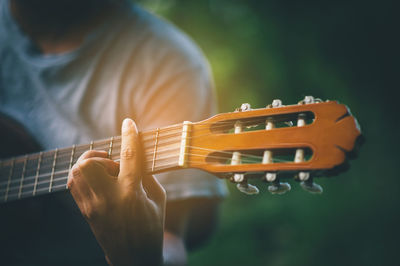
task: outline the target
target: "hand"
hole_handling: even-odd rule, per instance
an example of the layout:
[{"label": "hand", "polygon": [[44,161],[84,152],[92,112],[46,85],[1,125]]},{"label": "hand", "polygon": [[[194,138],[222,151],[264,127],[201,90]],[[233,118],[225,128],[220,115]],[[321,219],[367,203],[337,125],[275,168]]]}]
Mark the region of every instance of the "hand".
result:
[{"label": "hand", "polygon": [[68,186],[77,205],[89,224],[97,240],[101,246],[110,264],[117,265],[160,265],[162,261],[163,235],[165,212],[165,201],[166,195],[164,190],[155,178],[151,175],[143,176],[141,171],[138,132],[133,120],[125,119],[122,128],[122,138],[120,162],[119,164],[107,158],[107,153],[103,151],[86,151],[72,168],[69,174]]}]

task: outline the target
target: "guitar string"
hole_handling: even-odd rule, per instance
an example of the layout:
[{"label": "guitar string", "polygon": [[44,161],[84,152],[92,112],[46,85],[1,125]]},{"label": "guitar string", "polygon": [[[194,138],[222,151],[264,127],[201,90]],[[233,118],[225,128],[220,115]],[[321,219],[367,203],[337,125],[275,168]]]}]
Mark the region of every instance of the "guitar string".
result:
[{"label": "guitar string", "polygon": [[[169,144],[172,144],[176,142],[171,140],[170,136],[177,136],[178,138],[176,141],[179,141],[181,136],[181,125],[178,125],[178,126],[165,129],[170,131],[175,128],[179,129],[179,133],[169,134],[168,136],[164,136],[165,138],[169,138],[170,142]],[[67,155],[69,158],[70,148],[65,148],[61,153],[59,157],[63,157],[63,154]],[[102,144],[108,145],[111,139],[107,139],[102,142],[95,142],[96,146],[99,145],[104,145]],[[230,154],[230,155],[234,152],[224,152],[216,150],[206,149],[204,150],[208,150],[215,151],[221,153]],[[166,151],[170,151],[171,149],[167,149],[163,150],[162,149],[158,151],[158,153],[162,153]],[[256,156],[248,155],[248,154],[245,156],[249,157],[253,157],[257,159],[261,158],[260,156]],[[79,147],[77,148],[80,149],[87,149],[87,144]],[[121,137],[116,137],[115,142],[117,142],[121,141]],[[208,156],[202,155],[196,155],[198,156],[202,156],[211,158],[209,154]],[[199,137],[204,135],[199,135],[201,136],[189,137],[190,138],[194,138]],[[227,158],[223,157],[217,158],[226,160]],[[193,147],[193,145],[192,148],[196,148],[201,149],[203,148],[197,147]],[[155,139],[153,138],[149,139],[148,140],[152,141]],[[228,124],[233,124],[230,122],[225,122]],[[147,134],[152,134],[152,132],[148,132]],[[258,117],[257,121],[261,120]],[[91,146],[93,145],[93,141],[90,145]],[[175,148],[172,149],[174,149],[178,149],[179,147]],[[215,156],[211,156],[215,158],[217,157]],[[224,122],[220,122],[218,123],[222,123]],[[98,147],[95,148],[98,149]],[[205,124],[207,123],[202,123]],[[162,145],[161,143],[160,146]],[[52,157],[52,152],[51,155]]]},{"label": "guitar string", "polygon": [[[20,193],[16,191],[14,193],[13,190],[17,190],[18,188],[19,187],[15,187],[11,189],[9,189],[9,192],[8,197],[11,198],[15,197],[20,198],[27,197],[33,195],[33,191],[26,191],[22,191],[22,194],[18,194]],[[58,177],[53,179],[52,193],[55,189],[60,188],[67,189],[66,186],[66,182],[61,184],[61,185],[54,184],[54,182],[66,181],[68,180],[68,176],[61,176],[63,177]],[[50,184],[49,180],[44,180],[37,183],[36,194],[40,194],[40,191],[47,192],[49,191],[49,187],[42,187],[41,189],[40,185],[47,184],[45,185]],[[31,187],[35,185],[33,184],[29,184],[24,186],[25,190],[29,187]],[[169,166],[164,164],[164,168],[169,168]],[[192,166],[199,166],[202,164],[195,164]],[[168,164],[174,166],[177,164],[173,163],[172,164]],[[0,191],[1,192],[5,192],[5,189],[1,190]],[[65,174],[69,171],[65,170]]]},{"label": "guitar string", "polygon": [[[242,161],[247,160],[247,163],[258,162],[263,158],[260,156],[253,155],[249,154],[243,154],[243,158]],[[227,160],[230,158],[225,157],[206,155],[202,154],[188,153],[188,155],[191,155],[199,157],[199,156],[204,157],[212,158],[222,160]],[[221,153],[231,155],[234,153],[232,152],[220,151],[216,150],[203,148],[199,147],[189,146],[189,148],[194,149],[204,150],[216,152],[220,154]],[[48,177],[49,176],[48,172],[47,174],[43,174],[37,177],[36,176],[27,176],[25,179],[24,183],[28,182],[31,179],[36,178],[34,179],[42,178],[47,176]],[[291,161],[274,158],[274,162],[293,162]],[[171,156],[166,156],[168,157],[159,157],[157,161],[159,161],[172,158]],[[175,147],[177,148],[173,148],[162,150],[160,150],[160,152],[167,151],[169,151],[168,152],[172,150],[179,149],[179,147]],[[13,183],[19,183],[20,179],[10,181]],[[48,167],[54,163],[50,161],[47,165],[47,167]],[[42,169],[46,168],[46,164],[42,165]],[[2,182],[0,185],[6,185],[4,184],[8,182]],[[145,162],[149,163],[153,160],[148,160]],[[114,157],[119,155],[117,154],[113,154]],[[180,155],[176,155],[172,157],[177,157]],[[253,161],[249,161],[249,159],[253,159]],[[64,164],[68,163],[64,161],[63,164]],[[161,166],[156,166],[159,167],[163,167]],[[60,165],[57,166],[60,167]],[[151,156],[146,156],[149,157]]]},{"label": "guitar string", "polygon": [[[226,157],[216,156],[212,156],[208,155],[191,153],[187,153],[187,155],[200,157],[204,157],[216,159],[221,160],[228,160],[230,159]],[[247,154],[243,154],[244,158],[242,158],[242,161],[247,161],[243,164],[250,163],[259,162],[259,161],[249,160],[249,157],[254,157],[257,159],[263,158],[260,156],[254,156]],[[25,182],[34,178],[43,179],[46,177],[49,178],[51,174],[47,173],[45,174],[39,175],[38,177],[34,176],[27,176],[24,180],[26,181]],[[275,158],[273,158],[273,163],[280,162],[294,162],[291,160],[287,160]],[[68,173],[69,169],[68,170],[64,170],[55,172],[53,175],[54,176],[61,174]],[[37,183],[37,185],[51,183],[51,181],[46,179],[47,180],[42,180]],[[174,158],[179,156],[180,155],[176,155],[174,156],[170,156],[162,158],[159,159],[161,160]],[[30,186],[34,186],[34,183],[24,183],[23,187],[25,188]],[[21,187],[19,186],[13,186],[9,191]],[[156,166],[160,169],[160,167],[165,169],[166,164],[160,166]],[[63,179],[55,177],[54,182],[58,181]],[[19,183],[19,180],[13,180],[12,183]],[[4,192],[7,190],[5,189],[0,189],[0,192]],[[3,185],[7,182],[2,182],[0,185]],[[197,166],[201,165],[205,165],[203,164],[197,164]],[[148,160],[147,163],[151,162],[152,161]],[[67,180],[68,177],[63,178]],[[172,163],[176,165],[176,162]],[[233,154],[228,152],[227,152],[229,154]],[[171,163],[167,164],[170,165]],[[193,164],[193,162],[190,163]]]},{"label": "guitar string", "polygon": [[[6,200],[5,201],[3,197],[3,202],[12,201],[18,199],[19,199],[18,194],[20,193],[12,193],[8,194],[8,199]],[[52,190],[53,191],[55,192],[56,189],[58,189],[62,188],[63,190],[67,190],[66,185],[66,183],[59,185],[53,185]],[[36,191],[36,195],[41,193],[44,192],[49,193],[49,188],[47,187],[43,187],[45,188],[37,188]],[[32,196],[32,194],[28,194],[27,196],[27,192],[23,192],[21,195],[21,199],[23,194],[24,197]],[[67,177],[63,177],[64,181],[65,180],[69,179]],[[166,168],[171,168],[168,166],[166,166]]]},{"label": "guitar string", "polygon": [[[181,131],[182,125],[180,124],[176,126],[170,126],[172,127],[162,129],[163,132],[169,131],[178,130],[178,132],[171,134],[160,136],[160,138],[164,138],[169,140],[171,142],[168,144],[174,144],[175,141],[171,141],[171,137],[177,137],[176,142],[179,141],[182,133]],[[196,123],[198,125],[215,124],[219,125],[213,128],[218,128],[226,127],[225,124],[232,126],[233,122],[225,121],[220,122]],[[142,136],[151,136],[150,138],[144,139],[143,142],[150,141],[154,141],[154,138],[152,136],[155,133],[150,131],[151,132],[144,132]],[[107,145],[110,143],[110,139],[107,139],[103,141],[98,141],[94,142],[95,146],[104,144]],[[75,146],[79,149],[83,149],[87,150],[88,143],[85,145],[81,145]],[[65,148],[63,149],[66,153],[64,154],[69,157],[69,153],[71,150],[71,148]],[[190,138],[195,138],[204,136],[208,135],[213,134],[212,132],[207,134],[194,136],[195,137],[187,137]],[[211,159],[210,155],[196,154],[191,154],[195,156],[210,157]],[[223,157],[211,156],[218,159],[226,160],[229,158]],[[233,154],[233,152],[222,152],[214,149],[215,152]],[[121,136],[115,138],[115,142],[121,141]],[[256,118],[252,121],[257,121],[258,124],[261,118]],[[3,166],[4,161],[0,161],[0,165]],[[252,123],[250,119],[246,123],[250,124]],[[252,156],[258,159],[261,157],[259,156]],[[205,128],[204,131],[211,131],[207,128]],[[252,155],[247,154],[246,157],[251,157]],[[159,150],[160,153],[167,150]],[[53,151],[48,152],[52,155]],[[195,132],[200,132],[200,129]],[[90,145],[91,146],[93,145],[93,141]],[[14,157],[14,163],[16,160]],[[195,146],[191,148],[196,148]],[[177,147],[173,149],[178,149]],[[209,148],[205,150],[210,150]],[[104,147],[106,149],[108,147]],[[198,147],[201,149],[203,148]],[[98,149],[98,147],[95,148]]]},{"label": "guitar string", "polygon": [[[33,179],[42,179],[46,177],[50,177],[51,175],[50,171],[39,175],[33,174],[35,175],[27,175],[24,179],[24,183]],[[160,157],[156,160],[159,161],[168,160],[177,157],[179,157],[179,154],[175,155],[170,155],[166,157]],[[54,176],[58,174],[65,172],[63,171],[69,172],[69,169],[64,169],[66,170],[62,170],[54,172]],[[12,179],[10,183],[18,183],[20,182],[20,178],[16,179]],[[62,164],[57,164],[57,165],[59,169],[62,165],[69,166],[69,162],[65,162]],[[50,168],[51,163],[46,165],[41,168],[44,169],[48,168],[48,170],[52,170]],[[5,181],[1,182],[0,181],[0,186],[5,184],[9,182],[8,181],[4,182]],[[144,162],[148,164],[152,162],[152,160],[147,160]],[[118,157],[116,156],[120,154],[115,154],[114,158],[115,157]],[[116,158],[114,159],[118,159],[120,158]],[[1,188],[0,190],[1,192]]]},{"label": "guitar string", "polygon": [[[70,169],[64,169],[66,170],[62,170],[55,172],[54,171],[54,176],[53,181],[52,183],[50,179],[50,174],[46,173],[39,176],[38,179],[42,179],[36,183],[36,186],[40,186],[40,185],[53,183],[61,181],[67,180],[69,176],[65,176],[64,174],[68,174]],[[26,189],[35,186],[35,183],[24,183],[23,188]],[[13,186],[13,187],[8,190],[10,191],[15,190],[20,188],[20,186]],[[27,177],[29,178],[23,179],[26,180],[30,180],[36,177],[32,176]],[[0,193],[6,191],[5,187],[4,189],[0,189]],[[19,180],[14,180],[16,181],[11,183],[19,183]],[[60,177],[56,176],[59,175],[64,175]],[[171,163],[167,164],[164,165],[170,165]]]},{"label": "guitar string", "polygon": [[[213,149],[209,149],[200,147],[190,146],[191,145],[187,146],[187,147],[193,150],[203,150],[208,151],[215,152],[219,154],[226,154],[230,156],[232,156],[233,152],[225,151],[221,151]],[[165,149],[161,149],[158,154],[162,154],[166,152],[170,153],[171,151],[178,150],[180,149],[180,145],[176,147],[172,147]],[[262,156],[261,156],[250,154],[243,153],[241,154],[247,158],[251,158],[258,161],[262,160]],[[46,163],[41,164],[41,169],[44,169],[49,168],[53,166],[53,161],[49,158],[51,160]],[[68,161],[64,160],[60,160],[56,165],[58,168],[62,166],[63,165],[69,164],[69,157],[68,159],[67,157]],[[151,163],[152,161],[153,155],[151,154],[147,154],[143,157],[148,157],[145,159],[149,159],[151,160],[146,160],[146,163]],[[115,159],[119,154],[115,151],[118,149],[115,149],[113,154],[112,155]],[[158,157],[158,161],[160,161],[166,158],[168,158],[168,156],[166,157]],[[216,158],[218,158],[215,156],[209,157],[212,155],[205,155],[205,157]],[[228,159],[225,157],[217,157],[220,159]],[[186,155],[196,155],[193,153],[189,153]],[[40,175],[39,178],[41,177]]]},{"label": "guitar string", "polygon": [[[175,130],[179,130],[178,132],[173,134],[165,135],[160,134],[158,138],[160,145],[165,144],[161,142],[163,139],[167,139],[171,142],[167,143],[170,144],[180,140],[181,136],[182,125],[178,125],[176,126],[160,130],[161,133],[167,131]],[[199,129],[195,132],[207,131],[209,133],[195,136],[189,136],[188,139],[192,139],[206,136],[216,134],[212,132],[210,133],[208,128],[204,129]],[[112,138],[108,138],[103,140],[93,142],[93,145],[97,146],[102,145],[109,145]],[[154,142],[154,136],[155,132],[145,132],[141,134],[151,135],[151,138],[145,139],[144,138],[144,142],[150,142],[148,141]],[[58,153],[67,153],[71,152],[71,147],[64,148],[58,149]],[[117,146],[121,140],[121,136],[113,136],[113,141]],[[76,149],[89,149],[85,146],[91,146],[91,144],[76,145]],[[24,156],[19,156],[12,159],[17,162],[23,159]],[[259,122],[260,118],[256,118],[249,122],[250,124],[254,122]],[[33,155],[39,156],[39,153],[30,155],[30,159],[37,159]],[[206,124],[216,123],[217,122],[211,122],[207,123],[198,123],[199,125]],[[222,121],[217,123],[222,123],[232,124],[232,122],[227,122]],[[150,147],[148,147],[152,149],[154,147],[153,143],[150,143]],[[52,153],[51,154],[55,151],[45,151],[44,153]],[[215,126],[215,128],[221,127],[225,127],[225,125]],[[176,137],[176,139],[171,139],[171,136]],[[143,142],[144,146],[147,144]],[[2,161],[8,161],[7,160]]]},{"label": "guitar string", "polygon": [[[172,134],[162,135],[162,131],[160,131],[159,139],[171,137],[169,136],[181,136],[182,127],[180,127],[178,132]],[[248,122],[249,125],[244,125],[245,128],[250,127],[261,125],[259,122],[260,119],[256,119]],[[201,129],[196,129],[196,133],[202,132],[204,131],[211,132],[211,134],[216,134],[211,131],[210,128],[199,128]],[[149,134],[149,138],[142,138],[142,141],[154,141],[154,136],[152,136],[156,134],[155,132],[150,135]],[[219,125],[217,126],[216,126],[212,129],[222,129],[227,127],[224,125]],[[234,123],[232,122],[226,122],[230,125],[232,125],[231,129],[234,129]],[[200,137],[205,135],[196,135],[198,136],[187,137],[190,138],[195,138]],[[287,127],[296,127],[295,124],[292,126],[284,126]],[[258,122],[257,125],[253,125],[252,123],[256,123],[254,122]],[[199,124],[194,124],[195,126]],[[224,123],[222,122],[217,122],[220,123]]]},{"label": "guitar string", "polygon": [[[230,122],[231,121],[220,121],[216,122],[196,122],[192,124],[195,126],[200,125],[216,124],[215,129],[222,128],[226,127],[226,125],[234,125],[234,121]],[[165,129],[159,129],[160,134],[166,132],[164,131],[178,130],[177,134],[178,133],[182,133],[181,132],[183,125],[184,124],[181,124]],[[155,135],[157,130],[155,129],[149,131],[143,132],[141,133],[143,137],[148,136],[153,137],[153,135]],[[259,118],[255,118],[252,120],[247,120],[246,123],[250,123],[257,122],[261,119]],[[207,132],[210,128],[203,128],[197,130],[201,131],[206,130]],[[167,137],[169,136],[167,135],[163,135]],[[158,137],[162,137],[161,135]]]}]

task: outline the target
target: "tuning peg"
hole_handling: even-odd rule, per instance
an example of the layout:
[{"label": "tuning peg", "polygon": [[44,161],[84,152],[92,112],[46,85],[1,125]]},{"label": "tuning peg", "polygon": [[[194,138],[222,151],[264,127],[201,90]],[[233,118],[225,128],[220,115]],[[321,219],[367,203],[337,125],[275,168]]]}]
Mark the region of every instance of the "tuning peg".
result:
[{"label": "tuning peg", "polygon": [[312,178],[307,179],[309,180],[303,181],[300,184],[303,189],[311,193],[316,194],[321,194],[323,192],[323,188],[319,185],[313,182]]},{"label": "tuning peg", "polygon": [[276,178],[275,180],[272,184],[268,186],[268,191],[272,194],[283,194],[291,190],[291,188],[290,184],[285,182],[286,183],[280,183]]},{"label": "tuning peg", "polygon": [[237,187],[239,191],[245,194],[250,195],[254,195],[259,194],[259,190],[256,186],[249,184],[248,184],[247,180],[245,180],[242,182],[237,184]]},{"label": "tuning peg", "polygon": [[304,100],[303,100],[305,104],[310,104],[315,102],[314,97],[312,96],[305,96]]},{"label": "tuning peg", "polygon": [[279,99],[274,99],[271,105],[273,108],[280,107],[282,106],[282,101]]},{"label": "tuning peg", "polygon": [[291,188],[290,184],[286,183],[280,183],[277,177],[277,174],[272,172],[266,172],[265,175],[265,180],[270,183],[271,183],[268,187],[269,192],[270,192],[273,194],[283,194],[291,190]]},{"label": "tuning peg", "polygon": [[240,108],[241,111],[246,111],[251,110],[251,105],[248,103],[243,103]]},{"label": "tuning peg", "polygon": [[252,110],[251,109],[251,105],[248,103],[243,103],[240,107],[235,109],[235,112],[239,112]]},{"label": "tuning peg", "polygon": [[315,98],[312,96],[305,96],[305,98],[298,103],[301,104],[306,104],[319,103],[323,101],[319,98]]}]

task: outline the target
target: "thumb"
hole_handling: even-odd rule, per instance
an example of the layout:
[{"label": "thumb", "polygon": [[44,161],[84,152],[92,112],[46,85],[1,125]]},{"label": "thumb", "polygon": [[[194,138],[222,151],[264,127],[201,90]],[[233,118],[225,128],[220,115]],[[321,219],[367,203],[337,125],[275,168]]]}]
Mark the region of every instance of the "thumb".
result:
[{"label": "thumb", "polygon": [[141,180],[140,162],[139,139],[138,131],[136,125],[134,121],[128,118],[123,121],[122,128],[122,134],[120,158],[120,166],[119,179],[127,179],[130,181],[140,182]]}]

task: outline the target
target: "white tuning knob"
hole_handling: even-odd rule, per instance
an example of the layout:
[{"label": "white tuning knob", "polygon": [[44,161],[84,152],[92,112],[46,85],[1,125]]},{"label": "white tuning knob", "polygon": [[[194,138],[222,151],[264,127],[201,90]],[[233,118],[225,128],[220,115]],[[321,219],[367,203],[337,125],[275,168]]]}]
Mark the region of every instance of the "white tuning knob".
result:
[{"label": "white tuning knob", "polygon": [[315,102],[315,100],[313,96],[305,96],[304,100],[303,100],[305,104],[310,104]]},{"label": "white tuning knob", "polygon": [[291,190],[291,187],[289,183],[280,183],[279,181],[275,180],[272,184],[268,186],[268,191],[272,194],[283,194]]},{"label": "white tuning knob", "polygon": [[313,194],[319,194],[323,193],[323,188],[319,185],[313,182],[311,177],[306,181],[302,181],[300,184],[303,189]]},{"label": "white tuning knob", "polygon": [[251,110],[251,105],[248,103],[244,103],[240,106],[239,110],[242,111],[246,111]]},{"label": "white tuning knob", "polygon": [[247,181],[243,181],[243,182],[237,184],[237,187],[239,191],[245,194],[250,195],[254,195],[259,194],[259,189],[255,186],[247,183]]},{"label": "white tuning knob", "polygon": [[274,99],[271,105],[273,108],[284,106],[282,104],[282,101],[279,99]]}]

